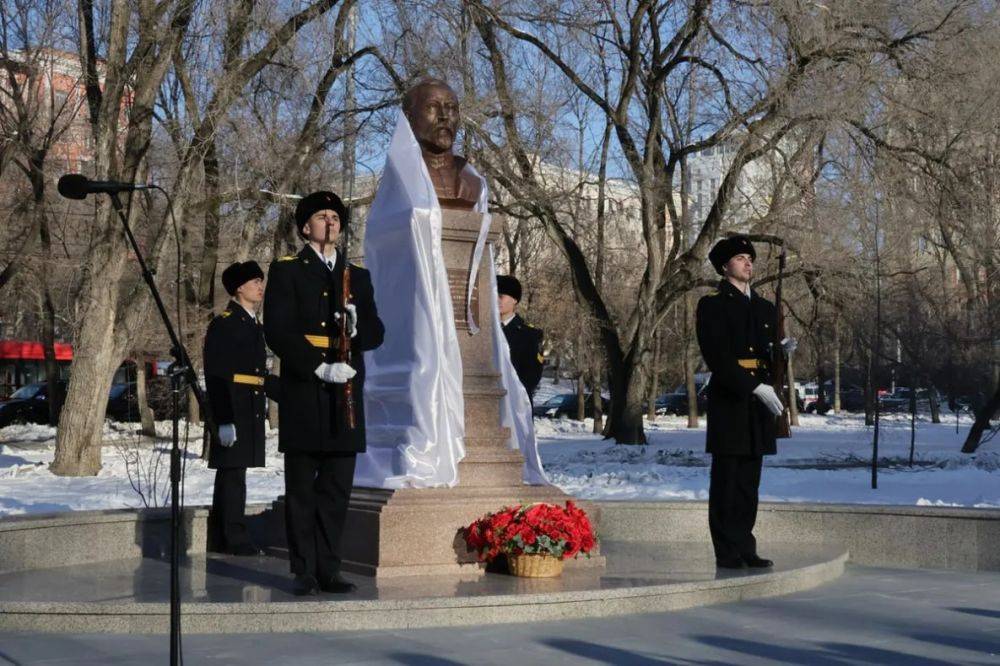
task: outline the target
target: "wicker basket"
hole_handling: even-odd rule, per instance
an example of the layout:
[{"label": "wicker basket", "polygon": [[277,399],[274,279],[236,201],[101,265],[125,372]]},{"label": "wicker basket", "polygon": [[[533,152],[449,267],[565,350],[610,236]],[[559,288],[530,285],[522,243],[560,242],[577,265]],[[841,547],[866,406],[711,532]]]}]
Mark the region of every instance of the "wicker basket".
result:
[{"label": "wicker basket", "polygon": [[561,575],[563,568],[563,561],[548,554],[524,554],[520,555],[507,555],[509,572],[517,577],[534,578],[540,578],[557,577]]}]

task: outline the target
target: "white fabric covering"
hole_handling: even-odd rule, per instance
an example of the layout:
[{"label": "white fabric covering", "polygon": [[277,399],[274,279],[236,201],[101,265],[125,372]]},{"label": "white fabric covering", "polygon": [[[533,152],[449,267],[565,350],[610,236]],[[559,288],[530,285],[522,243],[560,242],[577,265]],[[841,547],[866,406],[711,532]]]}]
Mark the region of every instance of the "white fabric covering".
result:
[{"label": "white fabric covering", "polygon": [[[442,212],[418,143],[405,116],[400,112],[381,180],[370,210],[364,243],[366,267],[370,270],[379,314],[387,329],[383,346],[365,355],[367,374],[365,388],[367,451],[358,457],[354,485],[386,488],[455,486],[458,482],[458,464],[465,455],[462,367],[448,279],[442,253]],[[507,368],[522,396],[509,388],[502,407],[503,423],[512,429],[511,448],[524,447],[519,437],[527,431],[532,452],[531,474],[526,466],[525,479],[533,483],[545,483],[531,425],[530,403],[511,366]],[[484,214],[468,284],[475,283],[491,219],[487,209],[487,188],[484,180],[476,210]],[[497,322],[494,333],[502,345],[506,366],[510,366],[509,352]],[[466,309],[471,308],[471,288],[466,295]],[[494,290],[491,301],[497,316],[497,298]],[[495,288],[491,250],[489,271]],[[474,333],[475,323],[470,311],[468,318]],[[479,177],[471,165],[465,167]]]}]

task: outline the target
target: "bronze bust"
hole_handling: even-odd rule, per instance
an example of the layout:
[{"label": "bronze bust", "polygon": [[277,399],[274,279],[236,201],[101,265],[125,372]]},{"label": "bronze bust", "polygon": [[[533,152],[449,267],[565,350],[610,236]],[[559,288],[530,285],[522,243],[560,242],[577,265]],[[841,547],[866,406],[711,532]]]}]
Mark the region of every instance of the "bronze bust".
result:
[{"label": "bronze bust", "polygon": [[403,97],[402,107],[420,147],[440,204],[444,208],[472,209],[478,201],[482,184],[477,176],[463,169],[468,162],[465,158],[451,153],[460,121],[460,106],[456,95],[447,83],[439,79],[429,78],[420,81],[408,90]]}]

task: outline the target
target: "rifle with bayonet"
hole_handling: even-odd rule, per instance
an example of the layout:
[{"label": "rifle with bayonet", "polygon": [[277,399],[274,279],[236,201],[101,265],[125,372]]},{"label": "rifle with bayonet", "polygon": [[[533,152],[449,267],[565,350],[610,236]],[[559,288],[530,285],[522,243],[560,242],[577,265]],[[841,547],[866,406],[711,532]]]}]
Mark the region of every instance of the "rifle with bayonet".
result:
[{"label": "rifle with bayonet", "polygon": [[[775,292],[776,320],[773,327],[774,335],[771,344],[772,385],[778,396],[782,398],[782,402],[786,404],[791,391],[786,391],[784,386],[787,375],[787,358],[781,342],[785,339],[785,322],[782,298],[783,286],[783,276],[786,264],[786,249],[782,243],[779,258],[779,266],[777,284]],[[776,434],[778,438],[787,438],[791,436],[789,406],[785,404],[782,413],[776,417],[777,421]]]}]

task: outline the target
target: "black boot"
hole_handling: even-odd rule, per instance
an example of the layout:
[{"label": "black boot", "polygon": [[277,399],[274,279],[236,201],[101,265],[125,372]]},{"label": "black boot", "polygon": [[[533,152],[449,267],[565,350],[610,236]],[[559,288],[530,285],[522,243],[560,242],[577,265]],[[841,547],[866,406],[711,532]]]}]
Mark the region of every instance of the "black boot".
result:
[{"label": "black boot", "polygon": [[775,564],[771,560],[762,558],[755,554],[743,555],[741,560],[750,568],[771,568]]},{"label": "black boot", "polygon": [[747,567],[747,565],[743,559],[739,557],[734,557],[730,558],[716,558],[716,564],[717,568],[732,569],[743,569]]},{"label": "black boot", "polygon": [[319,582],[319,588],[325,592],[338,594],[354,592],[357,588],[356,585],[346,580],[339,573]]},{"label": "black boot", "polygon": [[319,590],[318,582],[314,576],[307,574],[296,574],[293,583],[293,593],[297,596],[313,596],[318,594]]}]

